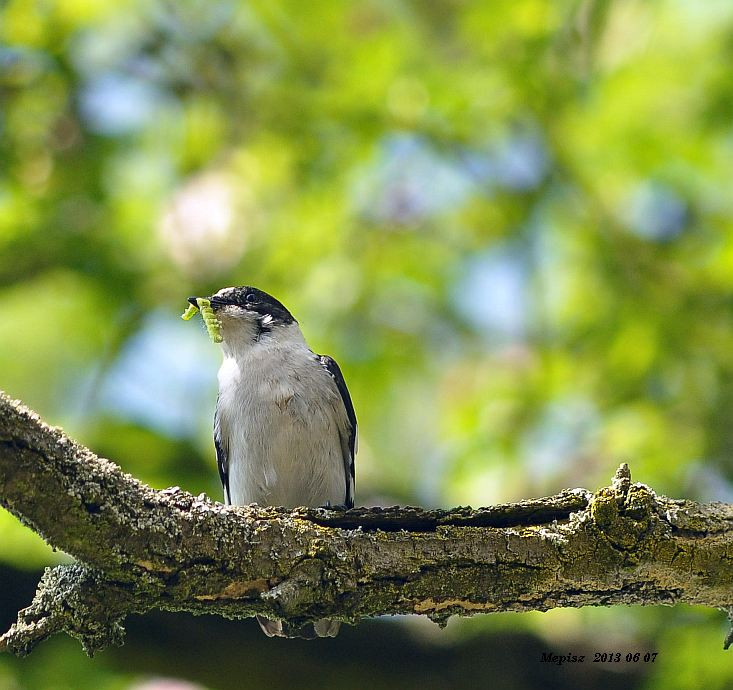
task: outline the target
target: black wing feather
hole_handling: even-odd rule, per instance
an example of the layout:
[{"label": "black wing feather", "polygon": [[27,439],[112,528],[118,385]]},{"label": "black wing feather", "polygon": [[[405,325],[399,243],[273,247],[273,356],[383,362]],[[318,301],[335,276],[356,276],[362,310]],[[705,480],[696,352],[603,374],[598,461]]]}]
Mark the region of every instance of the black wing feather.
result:
[{"label": "black wing feather", "polygon": [[231,504],[228,469],[228,441],[224,436],[222,431],[221,418],[218,398],[214,419],[214,443],[216,451],[218,470],[225,496],[225,500],[227,504]]},{"label": "black wing feather", "polygon": [[344,465],[346,481],[346,491],[345,508],[353,508],[354,498],[355,466],[354,462],[356,449],[357,421],[351,398],[340,368],[334,359],[326,355],[317,355],[319,361],[335,382],[344,406],[350,426],[349,435],[347,441],[348,452],[344,458]]}]

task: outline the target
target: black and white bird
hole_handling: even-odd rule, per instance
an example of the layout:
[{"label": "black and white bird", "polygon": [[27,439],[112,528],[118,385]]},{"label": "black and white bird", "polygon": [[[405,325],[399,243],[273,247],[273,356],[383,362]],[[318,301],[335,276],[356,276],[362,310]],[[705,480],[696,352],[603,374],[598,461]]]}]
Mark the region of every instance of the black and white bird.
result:
[{"label": "black and white bird", "polygon": [[[221,325],[223,361],[218,373],[219,390],[214,422],[214,438],[219,472],[227,504],[238,505],[256,503],[260,505],[353,507],[357,424],[352,402],[339,366],[330,356],[314,354],[308,346],[297,322],[288,310],[274,297],[256,288],[243,286],[223,288],[209,298],[213,310]],[[333,637],[339,632],[340,622],[324,619],[299,627],[257,616],[263,631],[269,636],[294,637]],[[196,305],[196,297],[188,300]]]}]

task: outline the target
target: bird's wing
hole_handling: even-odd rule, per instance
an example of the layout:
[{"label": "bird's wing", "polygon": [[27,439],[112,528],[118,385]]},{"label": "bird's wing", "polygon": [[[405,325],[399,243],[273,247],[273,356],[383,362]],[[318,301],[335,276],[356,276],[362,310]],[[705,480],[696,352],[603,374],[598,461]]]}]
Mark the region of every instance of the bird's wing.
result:
[{"label": "bird's wing", "polygon": [[349,428],[342,437],[343,456],[346,486],[345,503],[345,508],[353,508],[354,500],[355,467],[354,462],[357,444],[357,423],[355,413],[349,392],[340,369],[334,359],[326,355],[317,355],[319,363],[328,373],[335,383],[343,403],[349,424]]},{"label": "bird's wing", "polygon": [[229,453],[228,442],[228,437],[224,432],[222,428],[222,417],[218,398],[214,419],[214,442],[217,458],[217,464],[220,478],[224,491],[226,504],[231,504],[228,469],[228,457]]}]

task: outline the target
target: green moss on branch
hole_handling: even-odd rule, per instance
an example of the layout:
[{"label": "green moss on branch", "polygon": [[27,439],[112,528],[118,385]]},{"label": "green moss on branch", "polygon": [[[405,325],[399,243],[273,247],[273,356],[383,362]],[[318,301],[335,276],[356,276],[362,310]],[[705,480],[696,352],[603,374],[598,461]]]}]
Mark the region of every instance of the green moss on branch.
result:
[{"label": "green moss on branch", "polygon": [[0,503],[56,547],[76,557],[81,564],[48,571],[32,604],[0,641],[0,647],[23,654],[48,635],[64,630],[79,638],[89,652],[120,641],[125,614],[156,608],[243,617],[261,614],[300,623],[328,617],[355,624],[365,617],[389,614],[425,614],[441,625],[451,614],[470,615],[483,612],[544,610],[562,606],[692,603],[727,609],[732,600],[733,506],[703,505],[658,496],[647,486],[632,482],[628,467],[622,464],[610,484],[593,494],[577,488],[551,497],[485,508],[427,511],[417,508],[358,509],[341,511],[223,506],[203,496],[196,498],[176,487],[156,492],[41,422],[34,413],[0,394]]}]

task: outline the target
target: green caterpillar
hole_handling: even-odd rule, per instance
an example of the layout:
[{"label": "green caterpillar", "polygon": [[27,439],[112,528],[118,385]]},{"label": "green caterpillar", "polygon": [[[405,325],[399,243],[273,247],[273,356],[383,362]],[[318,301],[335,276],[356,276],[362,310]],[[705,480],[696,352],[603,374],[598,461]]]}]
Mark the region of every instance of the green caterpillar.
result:
[{"label": "green caterpillar", "polygon": [[189,320],[199,311],[200,311],[209,336],[213,343],[220,343],[224,340],[221,334],[221,324],[215,315],[211,307],[209,299],[203,298],[197,298],[196,300],[198,307],[190,304],[181,316],[182,319]]}]

